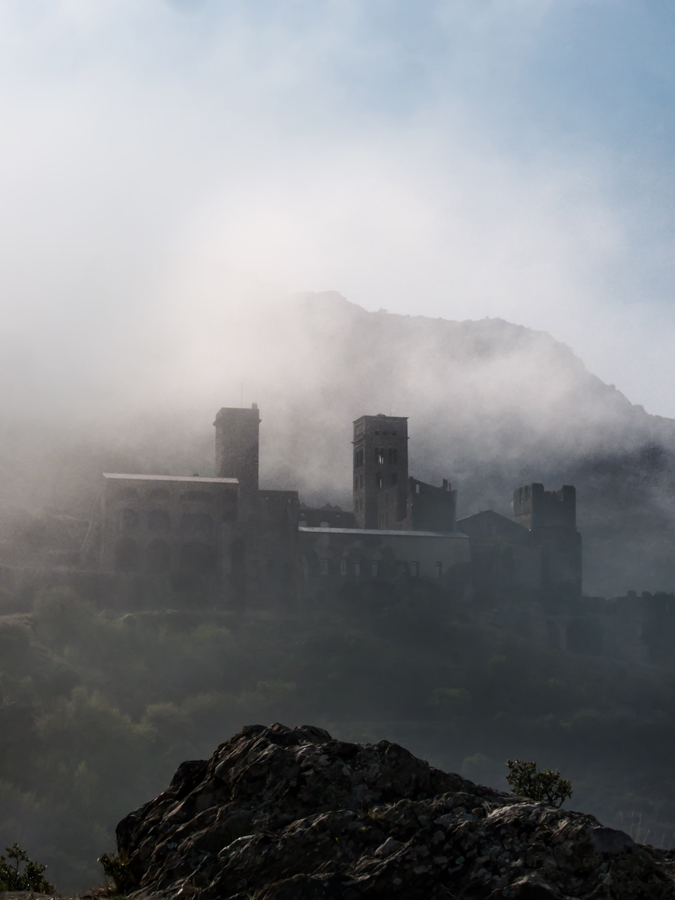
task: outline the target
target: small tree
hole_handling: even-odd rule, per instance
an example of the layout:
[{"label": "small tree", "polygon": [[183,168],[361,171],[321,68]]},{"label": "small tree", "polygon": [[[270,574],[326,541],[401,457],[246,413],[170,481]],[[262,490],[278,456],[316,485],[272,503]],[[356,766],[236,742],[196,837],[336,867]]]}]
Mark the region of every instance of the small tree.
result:
[{"label": "small tree", "polygon": [[47,866],[30,860],[26,852],[15,843],[12,847],[6,848],[7,857],[0,855],[0,890],[9,891],[28,891],[47,894],[56,892],[54,886],[43,877]]},{"label": "small tree", "polygon": [[537,764],[533,761],[522,761],[517,759],[506,761],[510,772],[507,776],[507,781],[515,794],[537,801],[542,801],[558,808],[562,806],[563,802],[572,797],[572,787],[570,781],[562,778],[559,771],[547,770],[537,771]]},{"label": "small tree", "polygon": [[104,875],[106,882],[111,881],[116,894],[125,894],[134,886],[135,881],[126,861],[122,855],[103,853],[98,860],[103,869]]}]

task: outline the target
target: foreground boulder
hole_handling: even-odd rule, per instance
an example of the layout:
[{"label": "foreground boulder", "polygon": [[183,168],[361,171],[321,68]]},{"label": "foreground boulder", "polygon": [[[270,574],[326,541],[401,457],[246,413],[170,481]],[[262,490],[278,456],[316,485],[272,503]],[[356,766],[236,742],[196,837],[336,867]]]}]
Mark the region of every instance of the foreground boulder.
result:
[{"label": "foreground boulder", "polygon": [[394,743],[358,744],[337,741],[319,727],[249,726],[219,747],[210,760],[182,763],[168,790],[124,819],[117,828],[118,849],[137,894],[204,900],[352,900],[403,898],[431,900],[508,900],[559,900],[613,898],[636,900],[675,900],[675,881],[672,854],[634,843],[627,834],[602,827],[592,816],[560,810],[490,789],[436,769]]}]

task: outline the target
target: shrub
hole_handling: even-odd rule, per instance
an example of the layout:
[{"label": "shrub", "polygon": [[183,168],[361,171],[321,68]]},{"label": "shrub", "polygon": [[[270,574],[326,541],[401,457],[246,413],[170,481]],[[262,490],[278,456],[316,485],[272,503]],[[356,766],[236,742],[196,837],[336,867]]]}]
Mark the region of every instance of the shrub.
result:
[{"label": "shrub", "polygon": [[106,881],[111,880],[116,894],[124,894],[135,885],[135,881],[126,861],[121,855],[104,853],[98,860],[102,867]]},{"label": "shrub", "polygon": [[47,866],[30,860],[26,852],[15,843],[10,847],[6,848],[7,857],[0,855],[0,889],[6,891],[29,891],[39,893],[55,893],[55,888],[43,876]]},{"label": "shrub", "polygon": [[522,761],[517,759],[506,761],[509,771],[507,781],[515,794],[537,801],[542,801],[559,808],[565,800],[572,796],[571,782],[561,777],[559,771],[547,770],[537,771],[537,764],[533,761]]}]

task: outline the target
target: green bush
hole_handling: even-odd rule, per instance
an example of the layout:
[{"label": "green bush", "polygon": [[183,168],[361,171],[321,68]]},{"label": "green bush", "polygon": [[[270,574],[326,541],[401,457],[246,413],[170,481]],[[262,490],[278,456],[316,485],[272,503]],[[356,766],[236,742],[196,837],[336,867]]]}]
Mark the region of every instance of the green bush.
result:
[{"label": "green bush", "polygon": [[117,894],[124,894],[134,886],[135,881],[130,871],[126,860],[120,855],[103,853],[98,860],[102,867],[106,881],[110,880]]},{"label": "green bush", "polygon": [[6,891],[29,891],[39,893],[55,893],[55,888],[43,877],[47,866],[30,860],[26,852],[15,843],[10,847],[6,848],[7,857],[0,855],[0,889]]},{"label": "green bush", "polygon": [[537,801],[542,801],[559,808],[565,800],[572,796],[571,782],[561,777],[559,771],[547,770],[537,771],[537,764],[533,761],[522,761],[517,759],[507,761],[509,772],[506,780],[517,795]]}]

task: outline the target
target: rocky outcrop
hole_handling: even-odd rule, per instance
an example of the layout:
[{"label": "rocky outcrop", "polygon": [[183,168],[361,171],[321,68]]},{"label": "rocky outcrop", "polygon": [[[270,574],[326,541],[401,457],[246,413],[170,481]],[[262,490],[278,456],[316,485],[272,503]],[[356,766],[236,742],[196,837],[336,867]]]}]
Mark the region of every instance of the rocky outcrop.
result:
[{"label": "rocky outcrop", "polygon": [[360,744],[337,741],[319,727],[249,726],[219,747],[210,760],[182,763],[168,790],[124,819],[117,828],[118,849],[138,894],[203,900],[387,900],[395,898],[434,900],[508,900],[598,900],[602,898],[641,900],[675,900],[675,880],[671,853],[634,843],[628,835],[602,826],[592,816],[561,810],[496,791],[439,770],[393,743]]}]

